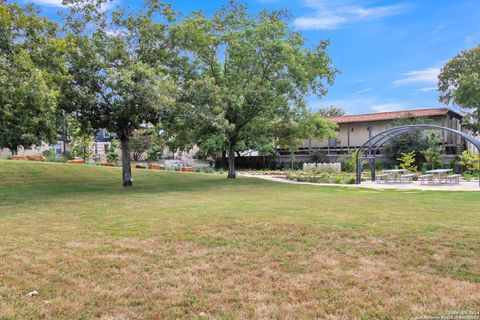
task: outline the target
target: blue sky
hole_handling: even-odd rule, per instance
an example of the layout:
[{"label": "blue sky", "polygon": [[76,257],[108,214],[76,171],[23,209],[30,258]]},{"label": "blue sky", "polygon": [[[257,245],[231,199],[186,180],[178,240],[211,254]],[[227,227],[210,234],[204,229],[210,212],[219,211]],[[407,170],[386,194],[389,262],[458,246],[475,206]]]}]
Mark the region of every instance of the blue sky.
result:
[{"label": "blue sky", "polygon": [[[256,12],[262,9],[287,9],[293,14],[292,27],[303,32],[310,46],[323,39],[330,39],[329,53],[335,65],[341,72],[327,95],[321,99],[309,97],[309,106],[314,110],[324,106],[335,105],[343,108],[350,114],[399,110],[441,106],[436,89],[436,79],[439,69],[451,58],[462,50],[474,47],[480,43],[480,0],[428,0],[406,1],[341,0],[248,0],[249,11]],[[186,14],[193,10],[201,9],[211,13],[226,1],[192,1],[179,0],[171,2],[174,8]],[[41,7],[43,14],[53,18],[61,7],[61,0],[30,0]],[[122,0],[116,0],[118,4],[134,6],[142,2]],[[22,5],[28,1],[18,0]]]}]

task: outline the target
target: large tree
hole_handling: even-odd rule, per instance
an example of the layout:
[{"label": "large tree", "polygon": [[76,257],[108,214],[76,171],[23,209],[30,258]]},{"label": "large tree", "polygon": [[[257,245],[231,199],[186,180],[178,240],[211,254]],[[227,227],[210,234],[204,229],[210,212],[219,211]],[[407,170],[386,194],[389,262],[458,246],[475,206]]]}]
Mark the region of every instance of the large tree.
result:
[{"label": "large tree", "polygon": [[[289,28],[287,16],[284,12],[276,11],[271,12],[263,11],[255,16],[248,13],[244,5],[232,1],[208,18],[204,12],[195,12],[173,28],[174,38],[178,40],[193,70],[190,79],[183,84],[183,109],[190,113],[192,109],[196,119],[195,128],[190,132],[198,132],[197,137],[203,134],[213,134],[224,135],[228,146],[228,178],[235,178],[235,153],[239,144],[250,145],[252,141],[265,137],[274,138],[275,128],[284,122],[291,123],[307,110],[305,98],[310,94],[321,96],[326,94],[326,84],[332,84],[336,72],[326,51],[328,41],[322,41],[312,49],[306,48],[304,39],[300,33],[294,32]],[[329,127],[329,122],[323,119],[325,128]],[[195,125],[186,126],[191,128]]]},{"label": "large tree", "polygon": [[158,123],[163,114],[167,114],[173,105],[177,87],[169,72],[177,54],[168,36],[169,23],[174,19],[174,14],[169,5],[153,0],[147,0],[139,11],[115,9],[105,11],[105,0],[64,0],[70,10],[67,19],[67,40],[69,44],[67,52],[68,70],[71,81],[64,86],[63,107],[74,114],[79,118],[89,123],[94,128],[103,128],[115,133],[120,141],[122,152],[122,168],[123,186],[132,186],[129,141],[134,131],[141,128],[145,125]]},{"label": "large tree", "polygon": [[442,69],[439,75],[439,81],[438,88],[441,93],[440,97],[440,101],[446,105],[454,104],[460,107],[465,112],[464,123],[466,128],[477,134],[480,133],[480,45],[472,49],[463,51],[448,62]]},{"label": "large tree", "polygon": [[61,65],[61,41],[57,40],[57,25],[45,18],[39,16],[38,12],[31,6],[25,7],[20,7],[14,4],[0,3],[0,147],[9,148],[12,153],[16,154],[19,147],[29,148],[33,145],[38,145],[45,141],[52,142],[56,140],[59,126],[56,106],[58,90],[56,86]]},{"label": "large tree", "polygon": [[339,107],[333,106],[327,106],[329,107],[324,107],[319,109],[318,112],[321,116],[327,118],[340,117],[344,115],[345,115],[345,110]]}]

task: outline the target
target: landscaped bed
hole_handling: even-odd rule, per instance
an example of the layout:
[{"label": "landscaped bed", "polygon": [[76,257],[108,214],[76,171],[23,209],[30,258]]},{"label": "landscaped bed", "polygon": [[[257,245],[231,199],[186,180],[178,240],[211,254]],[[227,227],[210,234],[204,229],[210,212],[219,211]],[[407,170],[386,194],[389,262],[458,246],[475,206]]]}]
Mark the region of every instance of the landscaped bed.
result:
[{"label": "landscaped bed", "polygon": [[[251,170],[247,171],[241,171],[241,174],[245,175],[262,176],[273,176],[279,178],[295,181],[302,182],[320,183],[341,184],[355,184],[355,174],[346,172],[333,172],[329,170],[325,170],[325,172],[302,171],[298,170],[287,170],[283,171],[277,170]],[[365,179],[369,174],[364,174],[363,178]]]},{"label": "landscaped bed", "polygon": [[[480,198],[477,193],[457,192],[423,192],[317,187],[272,182],[242,177],[233,182],[220,174],[203,174],[134,169],[135,186],[124,190],[119,180],[121,168],[43,163],[0,161],[0,319],[93,319],[410,319],[423,316],[444,315],[454,311],[480,310]],[[40,294],[31,298],[26,295],[35,290]]]}]

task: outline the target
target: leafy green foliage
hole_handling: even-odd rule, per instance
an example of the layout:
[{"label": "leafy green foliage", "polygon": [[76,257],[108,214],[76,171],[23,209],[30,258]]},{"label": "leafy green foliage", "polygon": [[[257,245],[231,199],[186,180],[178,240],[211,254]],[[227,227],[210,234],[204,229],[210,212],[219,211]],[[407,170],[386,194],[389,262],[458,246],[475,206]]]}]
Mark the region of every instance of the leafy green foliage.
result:
[{"label": "leafy green foliage", "polygon": [[426,161],[431,167],[433,169],[439,165],[441,164],[442,154],[442,148],[440,144],[440,140],[438,136],[435,132],[429,132],[427,136],[428,147],[423,153],[425,157]]},{"label": "leafy green foliage", "polygon": [[7,147],[14,155],[19,147],[29,148],[33,145],[39,145],[43,142],[53,142],[56,138],[58,127],[58,119],[56,111],[58,90],[55,80],[60,47],[56,37],[57,25],[45,18],[40,17],[31,6],[23,8],[13,4],[0,4],[0,137],[0,147]]},{"label": "leafy green foliage", "polygon": [[80,158],[86,161],[93,158],[94,154],[93,152],[94,144],[94,140],[92,135],[84,132],[79,128],[77,128],[70,133],[73,139],[72,148],[72,155],[75,157]]},{"label": "leafy green foliage", "polygon": [[310,161],[314,163],[326,163],[330,162],[330,160],[326,153],[318,150],[315,150],[310,152]]},{"label": "leafy green foliage", "polygon": [[[357,155],[360,151],[360,149],[358,149],[342,157],[341,161],[343,165],[343,170],[347,172],[355,172],[356,170],[356,161]],[[363,154],[360,154],[360,158],[362,155]]]},{"label": "leafy green foliage", "polygon": [[323,117],[326,118],[339,117],[345,115],[345,110],[339,107],[331,106],[327,107],[318,109],[318,113]]},{"label": "leafy green foliage", "polygon": [[134,131],[129,141],[130,147],[134,160],[137,161],[146,153],[149,161],[157,161],[162,155],[165,143],[163,139],[160,136],[155,128],[151,128],[147,129],[143,128]]},{"label": "leafy green foliage", "polygon": [[106,157],[107,162],[113,163],[117,163],[119,159],[118,150],[118,143],[116,139],[112,139],[110,142],[110,145],[107,152]]},{"label": "leafy green foliage", "polygon": [[[420,131],[415,131],[402,134],[391,139],[387,143],[384,148],[384,154],[389,155],[392,160],[398,162],[403,153],[407,154],[413,151],[417,151],[415,155],[415,162],[420,166],[426,161],[423,153],[418,151],[425,150],[428,146],[427,137]],[[433,124],[432,120],[428,118],[414,118],[408,116],[392,121],[390,126],[391,128],[403,125],[422,124]]]},{"label": "leafy green foliage", "polygon": [[164,146],[157,144],[153,144],[146,150],[148,160],[149,162],[153,162],[157,161],[161,159],[163,154]]},{"label": "leafy green foliage", "polygon": [[228,146],[225,135],[220,133],[218,134],[214,134],[206,135],[202,137],[198,137],[197,144],[199,148],[198,157],[204,159],[209,159],[216,160],[222,157],[224,153]]},{"label": "leafy green foliage", "polygon": [[439,81],[438,88],[441,93],[440,97],[440,101],[446,105],[454,104],[462,108],[466,113],[463,120],[466,128],[477,134],[480,133],[480,44],[478,47],[463,51],[448,62],[442,69],[439,75]]},{"label": "leafy green foliage", "polygon": [[336,124],[323,118],[317,113],[304,112],[299,115],[291,115],[291,121],[284,120],[276,127],[277,144],[281,147],[289,149],[290,153],[290,158],[292,162],[295,160],[294,154],[298,147],[304,139],[328,137],[335,137],[335,132]]},{"label": "leafy green foliage", "polygon": [[70,82],[66,84],[63,93],[63,106],[66,110],[80,115],[82,121],[87,122],[94,128],[103,128],[115,133],[121,143],[122,152],[123,186],[132,186],[130,163],[129,140],[134,131],[146,123],[155,125],[174,106],[177,87],[174,79],[169,71],[176,57],[176,51],[172,46],[168,33],[169,23],[174,19],[174,14],[169,5],[153,0],[146,1],[137,12],[118,9],[106,12],[102,8],[106,1],[66,0],[65,3],[70,11],[67,16],[68,44],[67,57]]},{"label": "leafy green foliage", "polygon": [[469,174],[475,174],[480,172],[480,169],[479,154],[474,154],[468,151],[469,150],[464,150],[460,156],[460,162],[459,162],[462,166],[465,172]]},{"label": "leafy green foliage", "polygon": [[[229,178],[235,178],[234,160],[238,145],[242,144],[247,149],[260,140],[273,142],[277,134],[281,134],[281,143],[290,146],[311,126],[311,122],[300,129],[299,120],[303,120],[306,108],[305,97],[311,93],[321,96],[326,93],[326,84],[332,84],[336,72],[326,52],[327,41],[322,42],[312,49],[304,49],[305,42],[300,33],[290,31],[283,12],[276,11],[272,12],[262,11],[256,16],[250,15],[244,6],[232,1],[209,18],[202,12],[195,12],[173,28],[174,38],[181,48],[185,50],[192,76],[186,79],[182,85],[183,89],[179,102],[182,107],[178,112],[183,115],[193,113],[189,122],[178,117],[173,127],[177,133],[180,127],[187,133],[182,134],[185,142],[196,143],[204,136],[221,135],[225,136],[225,142],[216,145],[227,145],[229,158]],[[325,122],[320,127],[329,129],[321,133],[326,136],[334,126]],[[320,125],[319,121],[315,120],[316,125]],[[295,137],[288,137],[291,132]],[[275,128],[281,128],[280,132]]]},{"label": "leafy green foliage", "polygon": [[416,161],[416,151],[414,150],[408,153],[401,153],[401,156],[397,159],[400,163],[400,168],[415,172],[418,170],[417,166],[415,165]]},{"label": "leafy green foliage", "polygon": [[136,161],[140,160],[141,157],[146,151],[149,147],[150,143],[150,131],[145,129],[136,129],[132,134],[132,135],[129,140],[129,147],[133,157],[133,160]]}]

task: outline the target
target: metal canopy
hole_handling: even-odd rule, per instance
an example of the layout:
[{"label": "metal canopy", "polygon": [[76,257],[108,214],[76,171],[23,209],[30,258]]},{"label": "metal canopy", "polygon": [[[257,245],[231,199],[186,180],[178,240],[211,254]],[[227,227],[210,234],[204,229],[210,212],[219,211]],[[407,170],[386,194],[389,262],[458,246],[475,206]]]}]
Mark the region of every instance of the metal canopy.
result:
[{"label": "metal canopy", "polygon": [[[372,168],[372,181],[375,181],[375,157],[378,150],[380,148],[391,139],[402,134],[415,131],[434,130],[439,130],[451,132],[459,136],[473,144],[477,148],[480,154],[480,141],[468,134],[457,130],[436,125],[426,124],[417,124],[413,125],[405,125],[392,128],[385,131],[371,138],[364,143],[357,152],[356,159],[356,183],[361,184],[361,176],[364,160],[372,160],[373,163]],[[479,185],[480,183],[480,171],[479,173]],[[363,156],[359,156],[362,154],[363,152]]]}]

